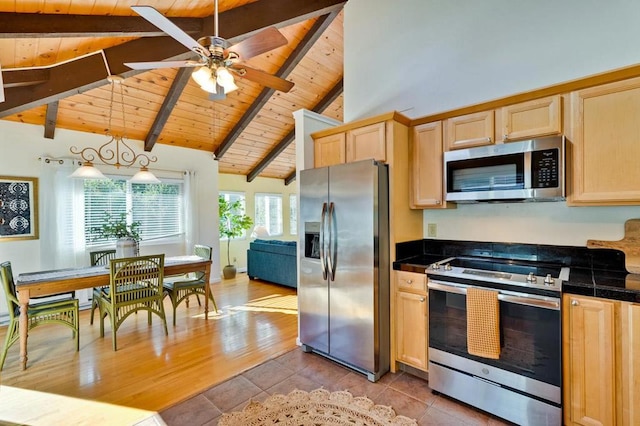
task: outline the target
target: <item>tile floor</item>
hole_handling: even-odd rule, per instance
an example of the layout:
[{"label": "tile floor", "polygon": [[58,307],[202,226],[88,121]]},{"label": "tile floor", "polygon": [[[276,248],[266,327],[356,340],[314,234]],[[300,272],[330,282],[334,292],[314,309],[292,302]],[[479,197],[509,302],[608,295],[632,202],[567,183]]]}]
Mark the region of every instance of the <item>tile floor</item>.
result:
[{"label": "tile floor", "polygon": [[377,383],[371,383],[363,376],[315,354],[306,354],[299,348],[262,364],[160,413],[162,417],[169,426],[196,425],[216,425],[223,412],[239,411],[251,400],[263,401],[274,393],[287,394],[295,388],[308,391],[322,387],[330,391],[347,390],[355,396],[367,396],[377,404],[392,406],[397,413],[417,420],[419,425],[504,425],[509,423],[443,396],[433,395],[426,381],[404,372],[386,374]]}]

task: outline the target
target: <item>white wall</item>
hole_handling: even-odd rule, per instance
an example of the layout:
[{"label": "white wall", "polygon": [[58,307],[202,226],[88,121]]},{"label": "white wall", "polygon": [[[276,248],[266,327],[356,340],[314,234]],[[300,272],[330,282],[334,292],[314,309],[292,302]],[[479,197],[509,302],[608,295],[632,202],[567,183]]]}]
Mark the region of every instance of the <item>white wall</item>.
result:
[{"label": "white wall", "polygon": [[[57,129],[53,140],[43,138],[44,130],[42,126],[31,125],[0,120],[0,175],[11,176],[40,177],[41,167],[40,157],[75,157],[69,153],[69,147],[73,145],[78,147],[95,146],[107,142],[107,136]],[[151,169],[159,177],[181,177],[180,173],[156,171],[153,168],[179,171],[188,170],[196,171],[197,181],[199,224],[199,236],[195,241],[213,246],[215,251],[219,251],[219,244],[217,222],[217,183],[218,165],[210,153],[158,144],[154,148],[152,154],[158,156],[158,162],[152,164]],[[0,261],[11,261],[14,274],[40,270],[41,258],[48,255],[41,252],[40,239],[20,241],[0,241]],[[144,254],[163,252],[169,255],[179,255],[192,250],[179,245],[154,245],[142,242],[140,251]],[[218,259],[214,257],[212,269],[212,280],[219,280],[219,268]],[[119,173],[133,175],[138,169],[121,169]],[[142,142],[130,141],[138,152],[142,151]],[[0,311],[6,311],[4,296],[0,295]],[[114,169],[103,167],[103,171],[111,173]]]},{"label": "white wall", "polygon": [[[255,224],[255,193],[261,193],[278,194],[282,195],[283,223],[283,235],[266,237],[262,239],[291,240],[297,240],[297,235],[291,234],[289,219],[290,200],[289,199],[290,194],[297,194],[297,185],[293,183],[289,185],[285,185],[283,179],[265,178],[258,177],[251,182],[247,182],[246,176],[242,175],[226,174],[219,174],[219,191],[226,191],[241,192],[245,194],[245,213],[253,219]],[[232,240],[229,247],[231,262],[238,260],[235,264],[238,270],[242,271],[246,271],[247,265],[247,251],[249,247],[249,243],[256,239],[249,236],[243,239]],[[227,242],[223,240],[220,244],[220,254],[219,261],[221,266],[227,265]],[[253,226],[246,232],[250,235],[253,230]]]},{"label": "white wall", "polygon": [[[639,63],[640,52],[631,41],[640,39],[640,2],[617,0],[606,2],[590,0],[561,0],[518,1],[502,0],[404,0],[393,2],[382,0],[349,0],[345,7],[344,32],[344,64],[345,68],[344,111],[345,122],[393,110],[401,111],[411,119]],[[425,238],[428,223],[437,223],[438,239],[523,242],[585,246],[587,239],[617,240],[622,237],[624,220],[640,217],[640,207],[566,207],[566,203],[542,203],[538,204],[511,204],[465,205],[453,210],[440,211],[424,210]]]}]

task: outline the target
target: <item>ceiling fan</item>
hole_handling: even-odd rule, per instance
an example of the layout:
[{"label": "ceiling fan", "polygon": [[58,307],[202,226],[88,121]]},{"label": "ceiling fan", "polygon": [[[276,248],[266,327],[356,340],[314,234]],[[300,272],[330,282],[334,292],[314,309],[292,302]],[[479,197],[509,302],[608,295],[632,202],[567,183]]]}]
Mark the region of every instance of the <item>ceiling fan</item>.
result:
[{"label": "ceiling fan", "polygon": [[200,60],[143,62],[124,63],[132,69],[148,69],[182,67],[195,67],[192,77],[200,86],[204,90],[212,94],[212,99],[223,98],[225,94],[237,89],[234,79],[234,74],[276,90],[287,92],[294,86],[292,82],[245,65],[240,62],[287,44],[287,39],[274,27],[267,28],[234,45],[218,35],[218,0],[214,1],[214,35],[202,37],[196,41],[152,6],[132,6],[131,8],[142,17],[198,55]]}]

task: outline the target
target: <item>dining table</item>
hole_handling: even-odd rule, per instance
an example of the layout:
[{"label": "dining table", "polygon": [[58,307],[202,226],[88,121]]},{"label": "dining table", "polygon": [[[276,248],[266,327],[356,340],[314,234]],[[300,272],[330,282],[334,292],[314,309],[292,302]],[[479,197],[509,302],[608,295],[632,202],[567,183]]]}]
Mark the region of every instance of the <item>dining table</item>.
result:
[{"label": "dining table", "polygon": [[[22,369],[26,370],[27,360],[28,319],[27,312],[30,298],[48,296],[72,291],[96,287],[108,286],[110,281],[110,271],[109,266],[99,265],[85,267],[22,273],[17,276],[16,285],[20,307],[19,325],[20,337],[20,358]],[[204,272],[204,282],[209,283],[212,260],[193,255],[177,256],[165,257],[164,272],[165,276],[186,274],[192,272]],[[205,285],[204,318],[208,320],[208,308],[210,285]]]}]

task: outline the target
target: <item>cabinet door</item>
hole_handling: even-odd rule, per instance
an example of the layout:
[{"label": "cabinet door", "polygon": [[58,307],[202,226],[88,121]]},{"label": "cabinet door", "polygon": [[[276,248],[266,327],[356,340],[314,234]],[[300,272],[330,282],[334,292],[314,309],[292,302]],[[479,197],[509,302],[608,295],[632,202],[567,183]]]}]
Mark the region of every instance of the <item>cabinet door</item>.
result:
[{"label": "cabinet door", "polygon": [[568,358],[569,378],[564,390],[569,393],[568,404],[564,409],[569,418],[568,424],[589,425],[616,425],[615,342],[614,304],[619,302],[572,295],[565,295],[564,319],[569,322],[569,351],[563,355]]},{"label": "cabinet door", "polygon": [[553,96],[512,105],[501,108],[502,124],[502,137],[504,142],[511,140],[550,135],[561,134],[561,100],[560,96]]},{"label": "cabinet door", "polygon": [[346,142],[346,156],[347,162],[353,162],[366,159],[372,159],[382,161],[386,161],[385,122],[380,122],[347,131]]},{"label": "cabinet door", "polygon": [[622,389],[622,409],[623,425],[640,425],[640,304],[627,303],[623,302],[621,310],[621,341],[622,345],[621,349],[622,357],[621,367]]},{"label": "cabinet door", "polygon": [[438,121],[417,126],[413,130],[411,144],[411,208],[438,208],[445,207],[443,189],[443,159],[442,122]]},{"label": "cabinet door", "polygon": [[576,205],[584,204],[609,205],[640,204],[640,168],[637,163],[640,156],[640,145],[638,138],[640,131],[640,78],[628,80],[573,92],[571,97],[573,128],[573,162],[572,191],[570,191],[569,203]]},{"label": "cabinet door", "polygon": [[343,132],[318,138],[314,142],[314,166],[315,168],[345,163],[346,162],[345,133]]},{"label": "cabinet door", "polygon": [[396,291],[396,324],[397,336],[396,340],[397,350],[397,360],[427,372],[427,332],[428,304],[426,295],[406,292],[402,291]]},{"label": "cabinet door", "polygon": [[494,110],[489,111],[485,111],[452,118],[446,120],[446,134],[445,138],[447,151],[477,146],[489,145],[493,143],[494,125]]}]

